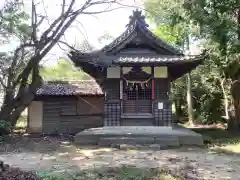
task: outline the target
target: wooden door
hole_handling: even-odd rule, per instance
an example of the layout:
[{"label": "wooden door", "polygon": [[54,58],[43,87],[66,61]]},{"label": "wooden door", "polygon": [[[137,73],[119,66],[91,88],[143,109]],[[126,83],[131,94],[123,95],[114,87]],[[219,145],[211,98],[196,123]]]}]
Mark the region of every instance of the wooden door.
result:
[{"label": "wooden door", "polygon": [[133,88],[129,90],[130,89],[124,89],[123,96],[123,113],[135,114],[148,113],[152,113],[152,107],[151,92],[152,92],[150,87],[144,90],[136,88],[138,89]]}]

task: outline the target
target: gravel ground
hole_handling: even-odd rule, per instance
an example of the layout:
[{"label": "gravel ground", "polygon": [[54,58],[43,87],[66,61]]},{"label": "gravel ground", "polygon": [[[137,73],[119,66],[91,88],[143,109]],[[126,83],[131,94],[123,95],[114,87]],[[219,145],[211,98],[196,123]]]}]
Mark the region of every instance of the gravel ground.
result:
[{"label": "gravel ground", "polygon": [[200,179],[215,180],[215,179],[222,180],[232,179],[233,180],[240,180],[240,156],[218,154],[202,148],[186,148],[163,150],[147,148],[123,149],[89,147],[79,147],[75,146],[69,141],[62,139],[49,137],[41,138],[32,138],[26,137],[15,139],[13,141],[0,145],[0,160],[1,160],[10,165],[21,168],[25,170],[61,172],[68,170],[71,171],[78,171],[83,169],[87,169],[107,167],[116,167],[124,165],[128,165],[143,168],[154,168],[158,167],[160,168],[169,169],[177,174],[183,171],[183,167],[189,167],[184,169],[189,174]]}]

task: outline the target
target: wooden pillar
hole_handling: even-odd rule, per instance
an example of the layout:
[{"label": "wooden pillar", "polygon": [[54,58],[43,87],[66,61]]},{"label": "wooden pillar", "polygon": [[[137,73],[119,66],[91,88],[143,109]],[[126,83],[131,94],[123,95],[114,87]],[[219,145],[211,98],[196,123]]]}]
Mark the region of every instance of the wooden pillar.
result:
[{"label": "wooden pillar", "polygon": [[155,87],[154,74],[154,67],[151,67],[151,71],[152,81],[152,101],[156,100],[155,99]]},{"label": "wooden pillar", "polygon": [[120,95],[119,98],[120,96],[120,125],[122,125],[121,115],[123,114],[123,76],[122,78],[123,74],[123,68],[121,65],[120,70],[120,83],[119,81],[120,85],[120,93],[119,91]]},{"label": "wooden pillar", "polygon": [[107,92],[106,97],[105,95],[104,112],[104,126],[119,126],[120,124],[120,113],[121,115],[120,108],[120,94],[119,90],[120,90],[119,84],[120,78],[120,68],[118,67],[108,67],[105,81],[104,82],[105,92]]},{"label": "wooden pillar", "polygon": [[165,69],[168,67],[160,67],[162,66],[154,68],[154,71],[157,70],[154,73],[155,85],[155,92],[154,109],[155,125],[160,126],[171,126],[172,124],[172,114],[171,103],[169,99],[169,93],[170,89],[169,85],[170,81],[168,74],[168,69]]},{"label": "wooden pillar", "polygon": [[[154,72],[154,68],[155,67],[151,66],[151,70],[152,82],[152,113],[155,114],[155,85]],[[154,119],[153,125],[156,126],[155,121]]]}]

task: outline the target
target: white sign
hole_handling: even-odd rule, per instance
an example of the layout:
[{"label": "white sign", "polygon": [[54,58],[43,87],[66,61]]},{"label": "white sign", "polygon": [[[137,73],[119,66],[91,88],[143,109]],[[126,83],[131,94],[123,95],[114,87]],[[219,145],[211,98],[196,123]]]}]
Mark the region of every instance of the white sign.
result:
[{"label": "white sign", "polygon": [[163,102],[158,102],[158,109],[161,110],[163,109]]}]

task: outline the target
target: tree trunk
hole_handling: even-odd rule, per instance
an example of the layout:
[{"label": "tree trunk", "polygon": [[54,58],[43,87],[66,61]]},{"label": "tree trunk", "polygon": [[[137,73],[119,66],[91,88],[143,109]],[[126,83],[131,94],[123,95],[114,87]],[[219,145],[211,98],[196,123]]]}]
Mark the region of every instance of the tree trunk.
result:
[{"label": "tree trunk", "polygon": [[188,112],[188,123],[189,125],[193,125],[194,123],[193,118],[194,120],[193,109],[192,94],[192,82],[191,75],[189,72],[187,75],[187,96]]},{"label": "tree trunk", "polygon": [[[12,127],[15,127],[17,121],[21,115],[21,114],[28,106],[34,98],[37,90],[41,85],[42,83],[42,79],[40,75],[39,76],[39,71],[38,66],[34,66],[32,72],[32,81],[29,85],[23,80],[19,86],[18,90],[16,95],[14,96],[15,89],[11,89],[11,91],[6,91],[4,99],[4,103],[1,108],[0,115],[0,120],[4,120],[10,123]],[[26,77],[29,77],[30,74],[26,74]],[[9,89],[11,88],[6,88]]]},{"label": "tree trunk", "polygon": [[[228,130],[235,132],[239,132],[240,128],[240,92],[240,79],[237,79],[239,80],[235,80],[232,84],[231,89],[232,100],[232,104],[230,112],[230,118],[228,122]],[[238,9],[237,12],[236,16],[238,28],[237,31],[237,38],[240,42],[240,9]],[[237,78],[239,78],[238,76]]]},{"label": "tree trunk", "polygon": [[14,99],[12,101],[14,102],[10,103],[10,102],[2,106],[0,113],[0,119],[3,120],[8,121],[11,125],[13,127],[15,126],[17,121],[21,115],[21,114],[28,106],[34,98],[36,91],[35,92],[31,92],[28,90],[24,96],[18,100]]},{"label": "tree trunk", "polygon": [[221,82],[221,87],[224,98],[224,105],[225,115],[225,119],[229,120],[229,102],[227,93],[225,88],[224,87],[225,79],[222,79]]},{"label": "tree trunk", "polygon": [[231,93],[233,102],[232,105],[230,113],[230,118],[228,124],[228,130],[236,132],[240,130],[240,92],[240,80],[237,80],[233,82],[231,89]]},{"label": "tree trunk", "polygon": [[183,113],[182,112],[182,99],[179,97],[178,97],[174,100],[176,115],[177,117],[181,118]]}]

